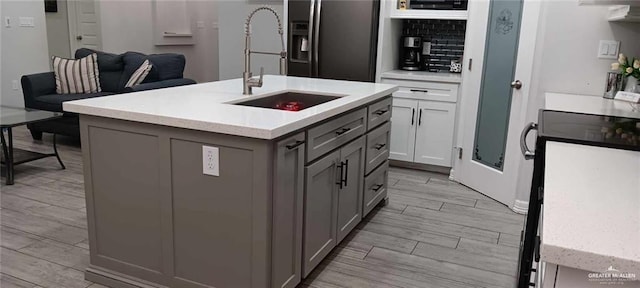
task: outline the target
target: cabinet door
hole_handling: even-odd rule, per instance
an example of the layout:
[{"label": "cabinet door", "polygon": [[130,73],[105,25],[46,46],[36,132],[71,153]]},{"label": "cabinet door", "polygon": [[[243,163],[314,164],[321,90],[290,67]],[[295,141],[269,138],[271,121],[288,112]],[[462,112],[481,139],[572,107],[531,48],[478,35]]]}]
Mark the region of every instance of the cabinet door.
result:
[{"label": "cabinet door", "polygon": [[305,186],[304,213],[303,264],[303,274],[305,278],[336,245],[338,192],[338,182],[339,178],[337,166],[340,160],[340,151],[338,150],[322,158],[313,164],[305,168]]},{"label": "cabinet door", "polygon": [[272,236],[272,287],[294,287],[301,281],[302,251],[302,232],[304,185],[304,167],[305,147],[304,143],[305,133],[300,133],[277,143],[275,155],[275,177],[272,204],[273,209]]},{"label": "cabinet door", "polygon": [[365,165],[364,159],[365,157],[365,136],[360,138],[342,148],[338,172],[342,172],[342,182],[338,194],[337,239],[337,243],[341,242],[344,238],[361,220],[363,185]]},{"label": "cabinet door", "polygon": [[453,140],[455,124],[455,115],[456,103],[451,103],[428,101],[419,101],[419,106],[416,124],[417,128],[415,144],[415,162],[448,167],[452,167]]},{"label": "cabinet door", "polygon": [[399,98],[393,98],[392,116],[391,121],[392,124],[391,129],[390,152],[390,159],[406,161],[412,162],[414,159],[414,153],[416,130],[416,122],[418,110],[418,101]]}]

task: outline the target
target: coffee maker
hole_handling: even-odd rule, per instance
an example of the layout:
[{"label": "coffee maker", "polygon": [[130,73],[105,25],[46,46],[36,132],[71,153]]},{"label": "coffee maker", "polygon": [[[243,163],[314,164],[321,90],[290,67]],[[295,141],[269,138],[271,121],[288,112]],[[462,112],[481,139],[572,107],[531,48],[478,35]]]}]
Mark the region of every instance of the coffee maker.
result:
[{"label": "coffee maker", "polygon": [[409,71],[421,70],[422,60],[422,41],[421,37],[411,36],[403,36],[401,42],[402,43],[401,47],[400,68],[403,70],[411,70]]}]

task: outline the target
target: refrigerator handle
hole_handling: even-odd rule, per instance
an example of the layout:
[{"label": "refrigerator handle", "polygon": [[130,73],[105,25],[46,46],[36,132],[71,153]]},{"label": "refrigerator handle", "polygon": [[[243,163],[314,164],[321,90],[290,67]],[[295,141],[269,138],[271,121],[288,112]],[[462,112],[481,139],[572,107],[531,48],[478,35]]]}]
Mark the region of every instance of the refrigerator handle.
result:
[{"label": "refrigerator handle", "polygon": [[309,43],[308,43],[310,59],[309,64],[309,77],[313,77],[314,69],[313,71],[314,64],[313,53],[315,50],[314,43],[317,41],[314,41],[314,25],[315,21],[314,17],[315,11],[315,0],[311,0],[309,14],[309,26],[308,34],[309,32],[308,39]]},{"label": "refrigerator handle", "polygon": [[313,65],[315,72],[313,76],[314,77],[319,77],[319,45],[320,39],[321,11],[322,5],[321,0],[315,0],[317,1],[317,5],[315,17],[315,33],[314,37],[315,37],[313,52],[314,58]]}]

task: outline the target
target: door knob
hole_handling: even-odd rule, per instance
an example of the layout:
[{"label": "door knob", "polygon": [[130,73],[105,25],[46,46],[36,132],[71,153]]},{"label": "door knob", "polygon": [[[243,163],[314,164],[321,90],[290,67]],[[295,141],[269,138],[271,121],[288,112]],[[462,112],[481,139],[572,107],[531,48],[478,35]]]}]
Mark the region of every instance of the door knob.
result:
[{"label": "door knob", "polygon": [[77,40],[82,40],[83,38],[83,36],[81,35],[79,35],[77,36],[76,37]]},{"label": "door knob", "polygon": [[513,81],[510,85],[511,87],[516,89],[518,90],[522,88],[522,82],[520,80],[517,80]]}]

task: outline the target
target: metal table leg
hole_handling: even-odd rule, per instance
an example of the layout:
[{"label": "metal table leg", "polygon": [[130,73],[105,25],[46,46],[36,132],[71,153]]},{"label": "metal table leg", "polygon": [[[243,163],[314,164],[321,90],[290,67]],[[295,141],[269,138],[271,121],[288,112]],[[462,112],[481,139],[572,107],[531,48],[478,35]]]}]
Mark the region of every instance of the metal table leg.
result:
[{"label": "metal table leg", "polygon": [[63,170],[66,169],[66,168],[60,157],[57,149],[56,140],[56,134],[53,134],[53,145],[54,153],[59,163]]},{"label": "metal table leg", "polygon": [[6,185],[14,185],[14,171],[13,154],[12,127],[7,127],[8,146],[4,136],[4,132],[0,131],[3,152],[5,157],[5,165],[7,169]]}]

